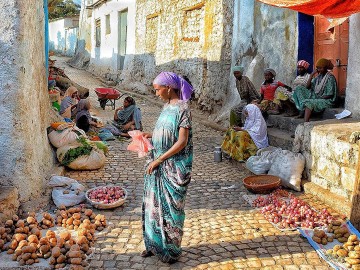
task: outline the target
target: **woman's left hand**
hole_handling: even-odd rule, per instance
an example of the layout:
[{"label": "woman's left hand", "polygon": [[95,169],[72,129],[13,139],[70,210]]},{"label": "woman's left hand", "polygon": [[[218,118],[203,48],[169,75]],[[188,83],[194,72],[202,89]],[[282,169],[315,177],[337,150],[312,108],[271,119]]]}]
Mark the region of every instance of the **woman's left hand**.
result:
[{"label": "woman's left hand", "polygon": [[154,160],[156,161],[151,162],[148,166],[146,170],[147,175],[148,174],[151,174],[154,170],[154,169],[158,167],[161,163],[159,160]]}]

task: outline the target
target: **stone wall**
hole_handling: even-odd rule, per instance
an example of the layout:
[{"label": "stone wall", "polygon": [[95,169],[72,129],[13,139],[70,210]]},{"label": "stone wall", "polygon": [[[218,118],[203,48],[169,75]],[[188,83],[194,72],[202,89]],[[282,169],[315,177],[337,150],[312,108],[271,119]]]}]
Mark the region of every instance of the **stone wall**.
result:
[{"label": "stone wall", "polygon": [[38,198],[41,194],[45,185],[45,179],[54,164],[54,157],[47,139],[46,128],[50,122],[50,104],[47,89],[44,52],[44,20],[43,1],[34,1],[30,6],[26,1],[14,0],[0,1],[0,15],[3,21],[0,25],[0,60],[1,64],[0,79],[0,113],[2,120],[0,139],[0,186],[12,186],[18,189],[20,202],[25,202]]},{"label": "stone wall", "polygon": [[142,91],[151,90],[153,80],[160,71],[172,71],[182,75],[187,75],[194,86],[198,105],[203,109],[214,112],[220,109],[226,96],[228,87],[228,76],[230,68],[231,54],[231,42],[233,7],[233,1],[227,0],[196,0],[173,1],[137,0],[136,23],[136,54],[125,63],[125,68],[121,75],[124,87]]},{"label": "stone wall", "polygon": [[[290,85],[296,74],[297,51],[298,37],[298,25],[297,12],[287,9],[277,8],[251,0],[241,0],[235,1],[234,10],[232,43],[231,65],[241,65],[245,67],[245,74],[254,84],[257,89],[260,89],[260,85],[264,80],[263,70],[269,67],[274,69],[277,73],[276,79]],[[229,89],[226,101],[217,119],[227,119],[230,108],[241,101],[235,86],[235,79],[231,72],[224,76],[229,79]]]},{"label": "stone wall", "polygon": [[305,170],[306,176],[310,181],[327,190],[334,194],[338,195],[346,200],[351,201],[355,187],[356,171],[359,164],[359,149],[358,144],[351,139],[352,135],[354,131],[360,131],[360,123],[350,119],[346,120],[344,119],[340,121],[336,120],[330,120],[318,122],[312,122],[299,125],[295,132],[294,151],[299,151],[306,157],[306,166]]},{"label": "stone wall", "polygon": [[360,53],[359,49],[360,39],[360,13],[352,15],[350,18],[349,33],[349,53],[347,75],[347,84],[345,104],[345,108],[351,111],[353,117],[360,118],[360,109],[359,105],[360,101],[359,89],[360,81]]}]

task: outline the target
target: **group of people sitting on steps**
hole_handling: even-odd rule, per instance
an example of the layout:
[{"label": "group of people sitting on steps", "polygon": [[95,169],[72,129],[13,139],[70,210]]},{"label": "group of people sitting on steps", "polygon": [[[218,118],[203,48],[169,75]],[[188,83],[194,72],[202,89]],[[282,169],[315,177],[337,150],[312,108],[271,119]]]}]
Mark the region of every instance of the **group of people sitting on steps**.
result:
[{"label": "group of people sitting on steps", "polygon": [[225,135],[222,145],[222,149],[229,157],[238,161],[245,161],[251,156],[256,154],[257,150],[268,146],[267,127],[264,117],[270,114],[280,114],[283,110],[286,116],[296,116],[299,118],[304,118],[305,123],[309,121],[312,112],[322,112],[327,108],[334,107],[337,94],[337,85],[335,77],[331,72],[333,65],[329,59],[321,58],[316,63],[316,70],[309,75],[308,70],[310,65],[307,61],[303,60],[298,61],[297,65],[298,75],[290,86],[279,81],[275,80],[276,74],[275,70],[268,68],[264,70],[264,80],[258,92],[248,77],[244,76],[244,68],[240,66],[236,66],[232,68],[233,73],[236,79],[236,87],[240,95],[241,101],[238,105],[232,108],[230,114],[230,126]]},{"label": "group of people sitting on steps", "polygon": [[241,120],[244,116],[242,110],[246,105],[251,103],[257,105],[263,114],[280,114],[283,110],[286,116],[297,116],[300,118],[304,118],[305,122],[309,121],[312,112],[321,112],[327,108],[333,107],[337,96],[337,86],[335,77],[331,72],[333,65],[330,60],[322,58],[317,61],[315,71],[310,74],[308,73],[309,63],[304,60],[300,60],[297,64],[298,75],[294,80],[291,87],[279,81],[275,80],[276,76],[275,70],[268,68],[264,70],[264,81],[260,88],[260,92],[256,90],[253,84],[247,77],[243,75],[244,68],[240,66],[235,66],[232,70],[236,80],[236,86],[241,98],[241,102],[231,110],[230,117],[230,126],[242,124]]}]

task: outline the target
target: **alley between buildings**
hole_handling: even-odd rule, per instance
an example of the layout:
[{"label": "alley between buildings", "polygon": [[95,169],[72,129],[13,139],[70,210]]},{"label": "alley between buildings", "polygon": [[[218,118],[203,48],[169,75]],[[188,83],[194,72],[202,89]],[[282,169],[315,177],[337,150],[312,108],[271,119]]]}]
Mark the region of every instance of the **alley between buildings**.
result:
[{"label": "alley between buildings", "polygon": [[[281,232],[268,222],[262,215],[247,204],[242,195],[248,193],[242,183],[242,179],[250,173],[242,163],[225,160],[219,163],[214,162],[213,148],[222,142],[222,133],[204,125],[195,116],[193,122],[194,132],[194,159],[192,181],[189,186],[185,209],[186,215],[182,245],[184,253],[177,263],[170,265],[163,263],[155,257],[141,258],[140,253],[144,248],[142,236],[141,210],[145,159],[138,158],[136,154],[126,150],[129,141],[109,141],[110,149],[105,167],[96,171],[68,171],[65,175],[80,181],[88,188],[105,184],[118,184],[127,189],[129,195],[126,204],[113,210],[102,210],[109,222],[108,230],[96,240],[95,251],[90,260],[90,269],[158,269],[283,269],[330,269],[325,261],[321,259],[307,241],[296,231]],[[108,106],[104,111],[100,108],[94,89],[101,86],[101,82],[91,74],[83,70],[74,69],[66,65],[65,58],[58,58],[57,66],[65,67],[65,72],[77,83],[90,89],[90,97],[94,112],[105,122],[113,117],[113,110]],[[144,130],[151,132],[161,109],[158,105],[149,101],[158,99],[149,95],[142,99],[136,98],[137,105],[142,109]],[[316,207],[325,207],[308,195],[300,195]],[[122,104],[123,98],[117,101],[117,107]]]}]

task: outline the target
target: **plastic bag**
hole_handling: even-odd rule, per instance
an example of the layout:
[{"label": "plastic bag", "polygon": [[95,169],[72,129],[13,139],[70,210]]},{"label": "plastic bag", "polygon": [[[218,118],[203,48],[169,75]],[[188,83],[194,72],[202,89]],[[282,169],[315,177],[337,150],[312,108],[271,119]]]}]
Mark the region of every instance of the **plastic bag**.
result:
[{"label": "plastic bag", "polygon": [[246,162],[246,168],[250,170],[253,173],[257,175],[262,174],[267,174],[267,173],[270,169],[271,165],[270,161],[266,158],[264,158],[260,156],[251,156]]},{"label": "plastic bag", "polygon": [[130,144],[128,145],[127,150],[131,151],[138,152],[138,157],[142,157],[146,156],[149,151],[149,150],[153,149],[153,147],[148,139],[144,137],[142,132],[138,130],[133,130],[135,131],[129,131],[128,133],[132,138],[132,140]]},{"label": "plastic bag", "polygon": [[101,129],[100,130],[98,134],[99,138],[103,141],[115,140],[115,138],[111,131],[107,129],[103,128]]},{"label": "plastic bag", "polygon": [[53,131],[48,134],[48,137],[51,143],[54,147],[59,148],[66,145],[71,144],[77,141],[77,139],[81,136],[86,137],[86,135],[84,131],[80,129],[79,129],[75,126],[73,126],[60,131],[60,130]]},{"label": "plastic bag", "polygon": [[270,169],[268,173],[270,175],[274,175],[280,177],[283,186],[293,189],[297,191],[301,191],[301,185],[300,187],[302,174],[305,166],[305,159],[303,155],[299,153],[294,153],[290,151],[286,150],[282,150],[281,152],[278,152]]},{"label": "plastic bag", "polygon": [[277,155],[279,151],[283,150],[280,148],[270,146],[270,147],[263,148],[258,150],[256,156],[251,156],[246,162],[246,168],[250,170],[253,173],[257,175],[262,174],[267,174],[267,173],[270,169],[274,159]]},{"label": "plastic bag", "polygon": [[48,186],[53,187],[52,196],[55,205],[58,207],[61,205],[63,205],[67,207],[79,204],[85,200],[85,187],[79,183],[75,180],[71,178],[60,176],[52,176],[49,181]]}]

